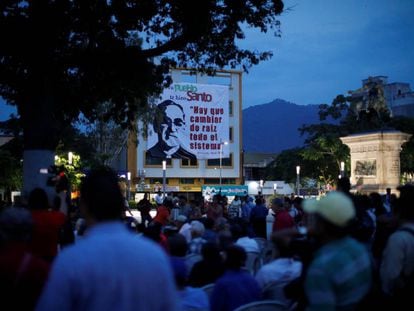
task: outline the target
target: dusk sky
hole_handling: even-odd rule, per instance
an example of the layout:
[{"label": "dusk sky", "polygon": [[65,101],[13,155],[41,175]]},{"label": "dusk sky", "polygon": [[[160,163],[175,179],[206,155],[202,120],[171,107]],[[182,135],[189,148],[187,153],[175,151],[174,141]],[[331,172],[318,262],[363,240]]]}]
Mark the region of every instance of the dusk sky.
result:
[{"label": "dusk sky", "polygon": [[285,0],[285,9],[289,9],[281,16],[281,38],[273,38],[269,35],[248,37],[245,44],[263,50],[271,50],[275,53],[272,59],[253,68],[243,78],[243,108],[270,102],[274,99],[279,98],[299,104],[310,104],[331,103],[336,95],[361,87],[361,80],[370,76],[381,75],[388,76],[388,82],[408,82],[414,89],[414,0]]},{"label": "dusk sky", "polygon": [[[369,76],[382,75],[388,76],[388,82],[408,82],[414,89],[414,0],[284,0],[286,12],[281,15],[281,38],[276,38],[270,35],[247,34],[247,40],[242,42],[242,46],[260,50],[272,50],[274,54],[272,59],[250,69],[249,73],[243,75],[243,108],[266,103],[278,98],[299,104],[311,104],[330,103],[335,96],[360,87],[361,81]],[[5,120],[13,109],[0,102],[0,120]]]}]

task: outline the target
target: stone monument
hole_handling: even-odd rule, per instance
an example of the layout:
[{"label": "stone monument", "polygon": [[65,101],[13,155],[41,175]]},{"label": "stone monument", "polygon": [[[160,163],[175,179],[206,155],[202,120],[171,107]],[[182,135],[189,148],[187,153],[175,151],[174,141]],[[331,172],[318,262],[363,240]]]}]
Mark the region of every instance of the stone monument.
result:
[{"label": "stone monument", "polygon": [[350,181],[352,186],[355,186],[358,192],[367,193],[374,192],[385,193],[386,188],[391,188],[392,192],[396,192],[396,188],[400,183],[400,158],[401,146],[410,139],[411,135],[409,134],[394,130],[387,130],[385,131],[371,132],[355,134],[340,138],[342,142],[350,148],[351,162],[351,172]]}]

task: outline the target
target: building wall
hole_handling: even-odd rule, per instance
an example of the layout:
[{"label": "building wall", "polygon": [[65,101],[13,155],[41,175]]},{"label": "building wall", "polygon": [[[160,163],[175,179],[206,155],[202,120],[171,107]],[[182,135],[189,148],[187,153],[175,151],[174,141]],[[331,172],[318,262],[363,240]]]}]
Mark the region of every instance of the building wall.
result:
[{"label": "building wall", "polygon": [[[222,184],[242,184],[242,160],[241,156],[242,144],[242,72],[238,71],[220,71],[213,77],[192,72],[187,69],[176,69],[171,72],[174,83],[186,82],[190,83],[228,85],[230,94],[229,95],[230,106],[229,121],[229,125],[232,130],[232,136],[227,145],[223,145],[223,148],[227,148],[232,155],[232,166],[226,166],[224,159],[221,171],[222,180]],[[171,159],[171,164],[167,166],[165,174],[167,179],[167,191],[182,192],[200,192],[202,185],[217,181],[219,184],[220,173],[220,169],[219,165],[213,166],[207,166],[207,160],[198,160],[196,166],[185,166],[180,159]],[[161,182],[163,177],[162,165],[150,165],[145,163],[145,153],[147,149],[147,141],[141,129],[138,135],[138,144],[132,143],[132,138],[128,146],[128,170],[132,172],[133,178],[132,188],[145,175],[144,181],[146,190],[152,190],[161,185],[155,181]],[[142,129],[141,122],[137,127]],[[138,187],[141,192],[143,187]]]}]

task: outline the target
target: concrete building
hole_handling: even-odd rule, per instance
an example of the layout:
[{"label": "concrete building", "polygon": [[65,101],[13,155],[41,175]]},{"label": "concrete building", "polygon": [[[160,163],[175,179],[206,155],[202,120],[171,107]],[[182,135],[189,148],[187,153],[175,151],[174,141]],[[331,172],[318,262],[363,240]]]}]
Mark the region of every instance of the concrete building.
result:
[{"label": "concrete building", "polygon": [[244,172],[243,175],[245,180],[261,180],[265,179],[266,175],[266,169],[268,165],[276,159],[277,155],[278,154],[260,153],[244,152],[243,168]]},{"label": "concrete building", "polygon": [[[197,152],[197,159],[180,159],[167,156],[164,158],[152,156],[148,151],[151,147],[149,134],[145,130],[150,130],[150,125],[146,128],[141,121],[138,126],[140,130],[137,139],[131,136],[125,155],[126,162],[124,167],[131,173],[131,190],[136,192],[163,190],[165,175],[165,192],[172,193],[185,194],[188,199],[200,198],[202,187],[208,185],[243,185],[242,146],[242,71],[220,71],[214,76],[203,75],[187,69],[174,69],[171,73],[174,84],[189,84],[183,86],[191,88],[203,85],[228,86],[228,107],[224,107],[224,111],[228,109],[228,122],[225,128],[226,133],[220,132],[214,134],[215,144],[211,144],[215,149],[215,158],[210,158],[200,159]],[[186,115],[186,127],[191,126],[189,118],[194,118]],[[199,135],[207,134],[213,136],[213,134],[200,130]],[[166,165],[162,166],[165,160]]]}]

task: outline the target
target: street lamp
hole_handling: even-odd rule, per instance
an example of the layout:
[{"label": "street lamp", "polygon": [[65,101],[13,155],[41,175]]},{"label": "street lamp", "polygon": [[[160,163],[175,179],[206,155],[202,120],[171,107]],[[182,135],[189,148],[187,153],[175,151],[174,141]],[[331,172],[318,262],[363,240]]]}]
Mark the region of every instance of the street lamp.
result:
[{"label": "street lamp", "polygon": [[219,171],[220,176],[219,179],[220,189],[221,191],[222,179],[222,165],[223,149],[223,145],[227,145],[229,143],[226,141],[222,142],[221,140],[220,143],[220,152],[219,157],[220,155],[219,162],[219,167],[220,173]]},{"label": "street lamp", "polygon": [[72,165],[73,161],[73,152],[68,152],[68,164],[71,165]]},{"label": "street lamp", "polygon": [[167,163],[166,160],[163,160],[162,162],[163,178],[163,198],[165,198],[166,188],[166,167]]},{"label": "street lamp", "polygon": [[264,181],[262,180],[260,180],[259,183],[260,190],[260,194],[263,195],[263,189]]},{"label": "street lamp", "polygon": [[128,180],[127,187],[128,187],[127,190],[127,198],[129,202],[130,199],[130,186],[131,182],[130,184],[131,178],[131,172],[127,172],[127,182]]},{"label": "street lamp", "polygon": [[299,187],[300,171],[300,166],[296,166],[296,175],[297,173],[296,186],[297,196],[301,195],[300,194]]},{"label": "street lamp", "polygon": [[341,178],[345,177],[345,165],[344,161],[341,161],[340,164],[340,174]]}]

